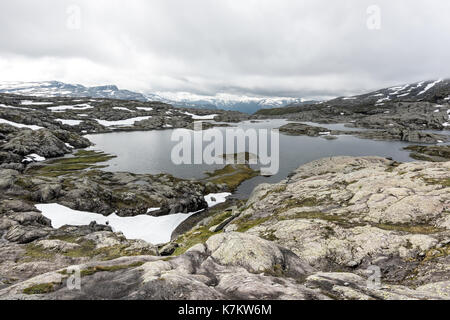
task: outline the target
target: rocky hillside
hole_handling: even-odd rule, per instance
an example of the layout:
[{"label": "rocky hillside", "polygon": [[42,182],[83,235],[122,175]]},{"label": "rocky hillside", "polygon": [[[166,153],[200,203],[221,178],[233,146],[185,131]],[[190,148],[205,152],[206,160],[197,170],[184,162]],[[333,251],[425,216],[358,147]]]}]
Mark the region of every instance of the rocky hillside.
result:
[{"label": "rocky hillside", "polygon": [[[32,207],[19,202],[3,201],[2,225],[24,225],[31,229],[34,225],[49,232],[45,237],[25,245],[14,242],[14,238],[0,244],[0,268],[3,282],[0,297],[6,299],[237,299],[450,299],[450,214],[450,162],[420,162],[403,164],[376,157],[339,157],[318,160],[300,167],[286,180],[274,185],[263,184],[258,187],[247,202],[234,208],[218,208],[189,231],[179,236],[160,250],[140,242],[131,242],[97,226],[70,229],[49,230],[47,221]],[[70,265],[76,265],[81,275],[81,290],[69,290],[66,283],[73,269]]]},{"label": "rocky hillside", "polygon": [[332,130],[316,125],[312,126],[307,124],[293,122],[295,123],[289,123],[279,128],[280,132],[287,135],[302,136],[321,137],[330,140],[338,139],[337,136],[344,135],[352,135],[362,139],[383,140],[390,140],[432,144],[443,143],[450,141],[449,135],[416,130],[400,127],[395,127],[387,129],[367,130]]},{"label": "rocky hillside", "polygon": [[42,128],[54,130],[62,129],[67,131],[84,134],[89,133],[96,133],[111,132],[115,130],[154,130],[172,128],[190,128],[195,120],[212,120],[234,122],[248,119],[248,115],[237,112],[218,110],[177,109],[167,104],[155,102],[128,101],[113,99],[100,99],[82,98],[78,99],[57,97],[50,97],[40,98],[7,94],[0,94],[0,124],[4,123],[17,128],[26,128],[36,130]]},{"label": "rocky hillside", "polygon": [[299,105],[294,104],[283,108],[260,110],[255,115],[260,118],[271,117],[287,118],[291,120],[307,121],[323,123],[351,123],[356,127],[376,129],[405,128],[415,130],[433,129],[438,130],[444,130],[449,129],[450,97],[450,80],[438,80],[436,81],[428,81],[383,89],[365,94],[351,97],[343,97],[315,104]]}]

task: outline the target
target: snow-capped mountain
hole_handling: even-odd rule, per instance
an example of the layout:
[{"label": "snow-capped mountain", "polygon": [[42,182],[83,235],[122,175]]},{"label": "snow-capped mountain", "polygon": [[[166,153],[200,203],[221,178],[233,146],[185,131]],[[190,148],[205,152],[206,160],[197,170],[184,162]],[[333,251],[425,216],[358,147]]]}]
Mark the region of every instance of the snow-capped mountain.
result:
[{"label": "snow-capped mountain", "polygon": [[277,97],[261,97],[241,96],[232,94],[220,93],[213,96],[199,95],[186,92],[179,92],[175,93],[169,92],[158,92],[155,94],[147,94],[146,96],[151,100],[155,100],[169,103],[175,106],[180,107],[196,108],[215,109],[231,110],[249,113],[253,113],[261,109],[285,107],[284,106],[294,103],[299,104],[306,102],[301,98]]},{"label": "snow-capped mountain", "polygon": [[253,113],[261,109],[274,108],[283,107],[290,104],[300,104],[305,103],[304,99],[299,98],[281,97],[259,97],[241,96],[232,94],[220,93],[214,96],[199,95],[186,92],[164,92],[148,93],[144,94],[127,90],[121,90],[117,86],[112,85],[89,87],[77,84],[71,84],[55,81],[47,81],[45,82],[0,82],[0,93],[7,93],[32,96],[46,96],[50,97],[55,96],[78,97],[109,98],[127,100],[152,101],[157,101],[167,103],[179,107],[233,110],[249,113]]},{"label": "snow-capped mountain", "polygon": [[128,90],[120,90],[114,85],[97,86],[93,87],[87,87],[77,84],[68,84],[57,81],[48,81],[44,82],[0,82],[0,93],[8,93],[21,95],[55,97],[55,96],[74,97],[109,98],[127,100],[134,100],[147,101],[146,97],[140,93],[133,92]]},{"label": "snow-capped mountain", "polygon": [[446,102],[450,101],[450,79],[441,79],[437,80],[432,80],[415,83],[396,86],[382,89],[372,92],[360,95],[345,97],[341,97],[323,103],[330,104],[345,104],[352,105],[356,104],[382,106],[394,102],[418,102],[422,101],[435,103],[440,102]]},{"label": "snow-capped mountain", "polygon": [[[288,106],[281,108],[275,108],[259,110],[256,114],[267,116],[278,116],[292,114],[304,113],[309,110],[314,110],[320,113],[326,110],[324,113],[335,113],[347,116],[350,114],[376,114],[380,112],[391,114],[390,109],[400,105],[410,106],[413,105],[423,106],[430,105],[436,107],[432,111],[438,115],[441,105],[448,105],[450,102],[450,79],[440,79],[400,85],[386,88],[358,95],[340,97],[333,99],[315,103],[306,103],[300,104],[294,103]],[[315,120],[313,117],[307,121]],[[447,122],[443,127],[448,127]]]}]

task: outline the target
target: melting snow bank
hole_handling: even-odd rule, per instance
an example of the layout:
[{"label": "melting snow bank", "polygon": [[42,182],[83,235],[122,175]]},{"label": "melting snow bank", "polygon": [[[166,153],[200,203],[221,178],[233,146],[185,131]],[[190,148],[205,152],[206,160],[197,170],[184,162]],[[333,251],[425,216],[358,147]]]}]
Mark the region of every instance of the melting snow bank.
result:
[{"label": "melting snow bank", "polygon": [[95,119],[98,123],[102,125],[107,127],[112,126],[125,126],[134,125],[134,123],[139,121],[146,120],[152,118],[152,116],[144,116],[142,117],[138,117],[122,120],[113,121],[101,120]]},{"label": "melting snow bank", "polygon": [[54,103],[52,102],[37,102],[29,100],[22,100],[21,103],[23,105],[51,105]]},{"label": "melting snow bank", "polygon": [[46,158],[41,156],[37,154],[29,154],[31,155],[27,155],[22,161],[23,162],[41,162],[46,160]]},{"label": "melting snow bank", "polygon": [[192,117],[193,120],[214,120],[215,117],[219,115],[215,114],[201,116],[197,115],[187,112],[183,113],[185,114]]},{"label": "melting snow bank", "polygon": [[208,207],[212,207],[218,204],[223,203],[225,202],[227,197],[231,195],[231,193],[218,193],[216,194],[209,194],[204,197],[207,203],[208,203]]},{"label": "melting snow bank", "polygon": [[[165,243],[170,241],[171,234],[176,228],[180,224],[196,212],[185,214],[182,213],[158,217],[154,217],[147,215],[140,215],[133,217],[119,217],[114,213],[107,217],[94,213],[73,210],[67,207],[57,204],[37,204],[36,207],[41,211],[43,215],[51,220],[53,228],[59,228],[65,225],[87,225],[94,220],[99,224],[106,224],[107,221],[115,232],[121,231],[127,239],[141,239],[153,244]],[[230,193],[221,193],[217,194],[210,194],[204,197],[210,207],[225,202]]]},{"label": "melting snow bank", "polygon": [[76,105],[68,105],[52,107],[47,108],[53,112],[63,112],[67,110],[82,110],[93,109],[93,106],[92,106],[88,104],[80,104]]},{"label": "melting snow bank", "polygon": [[29,125],[21,124],[10,121],[3,119],[0,118],[0,124],[8,124],[15,127],[20,128],[28,128],[32,130],[38,130],[44,128],[36,125]]},{"label": "melting snow bank", "polygon": [[80,120],[76,120],[60,119],[56,119],[56,121],[62,122],[61,123],[66,125],[75,126],[81,124],[82,121]]}]

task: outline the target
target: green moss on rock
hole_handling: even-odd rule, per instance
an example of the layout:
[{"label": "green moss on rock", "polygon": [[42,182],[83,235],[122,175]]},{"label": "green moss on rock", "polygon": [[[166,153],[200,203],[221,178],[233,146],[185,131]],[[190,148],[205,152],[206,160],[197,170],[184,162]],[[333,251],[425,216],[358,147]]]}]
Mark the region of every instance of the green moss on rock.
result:
[{"label": "green moss on rock", "polygon": [[50,293],[55,291],[55,288],[53,283],[43,283],[41,284],[33,285],[33,286],[26,288],[23,291],[24,294],[30,295],[41,294],[45,294]]}]

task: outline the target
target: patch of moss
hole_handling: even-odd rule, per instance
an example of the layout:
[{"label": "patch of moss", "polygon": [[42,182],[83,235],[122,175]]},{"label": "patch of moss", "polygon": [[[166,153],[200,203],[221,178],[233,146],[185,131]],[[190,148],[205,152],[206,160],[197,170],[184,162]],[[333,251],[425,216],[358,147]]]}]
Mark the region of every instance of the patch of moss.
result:
[{"label": "patch of moss", "polygon": [[22,260],[25,262],[41,260],[53,260],[55,257],[55,253],[48,250],[46,250],[41,246],[32,243],[25,245],[25,252]]},{"label": "patch of moss", "polygon": [[269,276],[278,277],[284,277],[286,273],[285,269],[282,265],[278,264],[275,264],[272,269],[268,269],[264,270],[264,274]]},{"label": "patch of moss", "polygon": [[214,215],[212,219],[208,225],[208,226],[212,226],[211,227],[219,224],[225,220],[229,218],[233,215],[233,212],[231,211],[228,211]]},{"label": "patch of moss", "polygon": [[182,254],[195,245],[201,243],[205,243],[209,238],[215,234],[218,234],[222,232],[222,230],[214,233],[209,230],[210,228],[219,224],[233,215],[233,212],[229,211],[219,211],[218,213],[212,216],[212,218],[206,226],[201,226],[191,230],[178,237],[176,241],[179,246],[174,250],[173,256],[177,256]]},{"label": "patch of moss", "polygon": [[413,146],[408,146],[403,149],[407,150],[412,151],[410,155],[413,159],[428,161],[437,162],[446,161],[450,160],[450,146],[446,145],[436,146],[429,146],[411,145]]},{"label": "patch of moss", "polygon": [[69,234],[65,235],[53,236],[49,237],[50,240],[58,240],[71,243],[77,243],[77,240],[81,237],[74,235],[70,235]]},{"label": "patch of moss", "polygon": [[281,193],[285,191],[287,187],[286,185],[280,185],[282,186],[278,186],[268,191],[264,196],[260,198],[260,201],[263,200],[269,196],[269,195],[274,194]]},{"label": "patch of moss", "polygon": [[94,256],[100,256],[103,261],[111,260],[116,259],[120,257],[127,256],[153,255],[155,254],[155,253],[146,249],[128,250],[128,246],[124,245],[116,245],[114,246],[106,247],[104,248],[96,249],[93,253]]},{"label": "patch of moss", "polygon": [[[76,243],[80,247],[63,252],[58,253],[67,257],[76,258],[87,257],[91,258],[96,257],[104,261],[116,259],[120,257],[126,256],[153,255],[154,253],[147,250],[128,250],[128,245],[116,245],[97,249],[94,241],[89,240],[77,241],[77,237],[73,236],[61,236],[52,238],[72,243]],[[25,246],[25,252],[23,260],[27,261],[54,260],[56,253],[45,249],[41,246],[32,243]]]},{"label": "patch of moss", "polygon": [[425,255],[424,261],[428,261],[436,259],[441,257],[445,257],[449,255],[450,253],[450,245],[448,245],[446,246],[441,248],[437,248],[433,249],[427,251]]},{"label": "patch of moss", "polygon": [[279,214],[293,208],[302,207],[315,207],[321,204],[321,203],[322,202],[315,198],[312,197],[301,199],[296,199],[292,198],[287,200],[283,202],[283,207],[278,208],[275,213],[278,215]]},{"label": "patch of moss", "polygon": [[68,257],[76,258],[81,257],[90,257],[95,256],[95,246],[96,246],[94,241],[89,240],[87,241],[83,241],[79,243],[80,247],[73,249],[69,250],[62,254]]},{"label": "patch of moss", "polygon": [[30,295],[41,294],[45,294],[50,293],[55,291],[54,284],[52,283],[43,283],[41,284],[33,285],[33,286],[26,288],[23,291],[24,294]]},{"label": "patch of moss", "polygon": [[416,160],[422,161],[435,162],[440,162],[435,158],[422,154],[414,152],[413,152],[409,154],[410,157]]},{"label": "patch of moss", "polygon": [[279,217],[279,220],[285,220],[306,219],[316,219],[328,221],[333,222],[341,222],[345,221],[346,218],[342,216],[332,215],[326,214],[322,212],[318,211],[308,211],[304,212],[298,212],[292,215],[288,215],[282,216]]},{"label": "patch of moss", "polygon": [[90,267],[81,271],[81,276],[89,276],[94,274],[98,272],[113,272],[117,271],[136,267],[140,266],[144,264],[144,262],[137,262],[132,264],[126,265],[105,266],[98,266]]},{"label": "patch of moss", "polygon": [[205,243],[212,235],[220,233],[222,231],[215,233],[211,232],[208,227],[203,226],[190,231],[183,235],[175,241],[180,245],[175,250],[173,254],[175,257],[184,253],[190,248],[200,243]]},{"label": "patch of moss", "polygon": [[399,162],[393,161],[385,171],[386,172],[393,172],[395,168],[399,167],[402,164]]},{"label": "patch of moss", "polygon": [[31,169],[28,173],[35,175],[41,176],[56,177],[64,175],[72,172],[76,172],[88,169],[93,169],[105,167],[96,165],[98,163],[105,162],[109,160],[114,158],[115,156],[110,155],[103,152],[88,150],[90,151],[80,150],[72,157],[63,158],[49,161],[42,165]]},{"label": "patch of moss", "polygon": [[224,168],[216,170],[213,172],[207,172],[208,177],[202,181],[218,184],[223,184],[227,185],[228,189],[231,191],[235,190],[242,182],[249,179],[259,175],[259,171],[253,170],[247,165],[242,164],[234,165],[228,164]]},{"label": "patch of moss", "polygon": [[423,178],[424,181],[429,185],[441,185],[444,187],[450,187],[450,178],[437,179],[427,178]]},{"label": "patch of moss", "polygon": [[257,226],[269,220],[270,218],[271,217],[267,217],[255,219],[251,219],[248,217],[244,217],[236,221],[237,229],[236,231],[239,232],[245,232],[256,226]]},{"label": "patch of moss", "polygon": [[397,231],[406,232],[414,234],[432,234],[437,233],[443,230],[429,225],[414,225],[394,224],[375,224],[374,226],[381,229],[391,231]]},{"label": "patch of moss", "polygon": [[260,237],[266,240],[271,241],[277,241],[278,239],[278,237],[276,237],[273,230],[267,230],[269,231],[260,234]]}]

